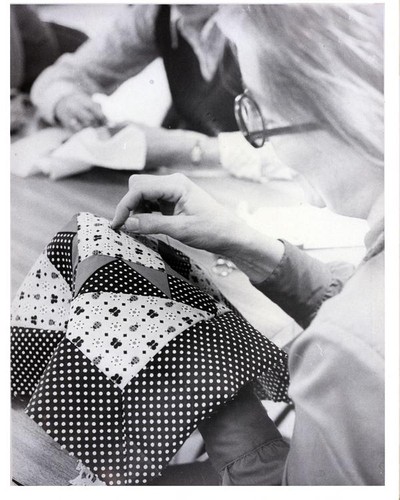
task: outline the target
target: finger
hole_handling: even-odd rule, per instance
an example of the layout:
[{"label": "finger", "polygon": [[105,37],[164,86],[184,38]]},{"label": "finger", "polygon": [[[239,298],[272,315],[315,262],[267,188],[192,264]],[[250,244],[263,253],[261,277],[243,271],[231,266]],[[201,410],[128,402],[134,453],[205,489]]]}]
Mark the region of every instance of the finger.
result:
[{"label": "finger", "polygon": [[80,111],[75,113],[75,118],[79,121],[82,126],[87,127],[92,125],[96,123],[98,121],[97,120],[91,109],[84,107],[83,107],[79,110]]},{"label": "finger", "polygon": [[106,124],[107,120],[106,116],[103,114],[102,109],[100,104],[95,102],[90,98],[85,98],[80,104],[80,110],[84,111],[91,119],[91,125],[102,125]]},{"label": "finger", "polygon": [[95,122],[99,125],[104,125],[107,123],[107,119],[103,112],[101,107],[100,104],[93,102],[92,104],[91,111],[93,115]]},{"label": "finger", "polygon": [[63,124],[63,125],[75,132],[76,132],[80,131],[83,127],[79,120],[77,118],[73,117],[67,118],[69,117],[65,117],[61,120]]},{"label": "finger", "polygon": [[111,227],[116,229],[122,225],[128,217],[131,211],[135,211],[143,201],[159,203],[161,199],[162,201],[177,204],[181,198],[183,191],[184,177],[178,174],[174,174],[169,176],[150,176],[152,175],[131,176],[129,183],[130,188],[127,194],[121,200],[117,206]]},{"label": "finger", "polygon": [[90,125],[90,119],[81,109],[78,113],[73,111],[69,110],[69,112],[64,114],[60,120],[63,124],[65,126],[75,132],[79,131],[84,128]]},{"label": "finger", "polygon": [[157,213],[158,214],[137,214],[133,217],[128,218],[125,223],[125,227],[128,231],[143,234],[164,234],[178,240],[183,241],[188,237],[188,227],[196,227],[195,221],[196,217],[195,216],[179,215],[170,216]]}]

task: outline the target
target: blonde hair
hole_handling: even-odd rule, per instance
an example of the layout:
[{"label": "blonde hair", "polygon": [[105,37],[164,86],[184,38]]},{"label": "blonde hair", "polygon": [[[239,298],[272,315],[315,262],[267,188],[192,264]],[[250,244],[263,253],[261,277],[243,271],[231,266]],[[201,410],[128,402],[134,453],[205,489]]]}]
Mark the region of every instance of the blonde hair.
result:
[{"label": "blonde hair", "polygon": [[379,5],[311,4],[289,4],[285,5],[237,5],[228,7],[229,17],[237,19],[239,13],[243,36],[251,37],[252,47],[255,52],[270,100],[283,117],[289,118],[295,110],[311,113],[318,119],[324,121],[343,140],[359,150],[375,164],[383,167],[383,7]]}]

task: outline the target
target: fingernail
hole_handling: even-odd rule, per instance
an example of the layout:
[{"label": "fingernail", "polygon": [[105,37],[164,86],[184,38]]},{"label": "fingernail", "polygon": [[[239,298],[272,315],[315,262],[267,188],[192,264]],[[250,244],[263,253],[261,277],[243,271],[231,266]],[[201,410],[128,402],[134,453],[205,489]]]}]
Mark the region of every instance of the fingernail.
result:
[{"label": "fingernail", "polygon": [[128,231],[138,231],[139,229],[139,221],[137,218],[131,217],[125,221],[125,226]]}]

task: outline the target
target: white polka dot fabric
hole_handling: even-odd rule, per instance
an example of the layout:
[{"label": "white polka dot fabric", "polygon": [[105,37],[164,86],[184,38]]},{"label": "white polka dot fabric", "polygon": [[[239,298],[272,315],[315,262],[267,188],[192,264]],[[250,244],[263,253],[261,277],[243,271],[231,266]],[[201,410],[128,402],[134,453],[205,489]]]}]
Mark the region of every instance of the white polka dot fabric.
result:
[{"label": "white polka dot fabric", "polygon": [[65,337],[65,332],[23,327],[11,326],[11,386],[12,394],[24,396],[32,394],[38,383],[59,342]]},{"label": "white polka dot fabric", "polygon": [[[31,395],[26,411],[29,416],[66,450],[78,458],[107,485],[138,485],[147,483],[160,474],[179,448],[201,421],[235,395],[240,387],[252,380],[258,380],[268,397],[278,401],[287,400],[287,356],[232,310],[210,281],[202,283],[204,277],[187,256],[167,245],[154,239],[138,239],[122,233],[113,235],[108,221],[86,213],[76,216],[77,230],[58,233],[21,288],[13,306],[11,345],[11,380],[13,395]],[[64,308],[54,325],[49,324],[48,311],[36,308],[43,302],[48,309],[48,286],[59,281],[58,290],[64,290],[63,298],[69,300],[67,320]],[[37,325],[26,321],[18,325],[14,316],[33,287],[41,297],[29,301],[24,319],[36,314]],[[38,325],[44,317],[45,327]]]}]

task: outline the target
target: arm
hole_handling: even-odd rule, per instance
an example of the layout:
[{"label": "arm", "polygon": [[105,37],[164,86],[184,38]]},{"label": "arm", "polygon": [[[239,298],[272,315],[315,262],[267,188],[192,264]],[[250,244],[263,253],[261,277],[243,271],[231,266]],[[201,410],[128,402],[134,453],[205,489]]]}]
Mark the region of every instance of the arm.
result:
[{"label": "arm", "polygon": [[10,80],[11,88],[18,89],[22,86],[24,79],[24,62],[25,64],[23,45],[22,40],[17,21],[15,10],[15,6],[10,6]]},{"label": "arm", "polygon": [[253,281],[255,287],[279,306],[303,328],[308,327],[323,302],[341,291],[345,282],[349,279],[354,270],[352,265],[345,263],[335,262],[327,264],[309,256],[304,252],[287,242],[283,242],[284,246],[284,252],[281,260],[272,273],[264,280],[258,283]]},{"label": "arm", "polygon": [[110,94],[124,81],[137,74],[158,56],[154,36],[154,21],[158,7],[154,5],[139,5],[135,7],[125,7],[112,26],[104,33],[88,41],[74,54],[65,54],[51,67],[45,70],[37,80],[33,87],[31,96],[34,103],[43,117],[50,123],[55,123],[55,107],[62,98],[72,94],[85,94],[90,96],[97,92]]},{"label": "arm", "polygon": [[145,133],[146,141],[146,166],[150,167],[167,166],[178,166],[183,165],[187,166],[193,164],[192,152],[196,145],[201,149],[201,156],[198,166],[200,167],[204,165],[208,167],[219,166],[219,155],[217,139],[197,132],[186,130],[172,130],[156,127],[150,127],[139,125]]},{"label": "arm", "polygon": [[[188,245],[224,255],[234,262],[250,279],[254,285],[269,296],[294,317],[303,327],[309,323],[324,300],[338,292],[349,275],[349,266],[335,268],[310,257],[288,244],[260,233],[220,205],[211,197],[180,173],[168,176],[131,176],[129,191],[117,207],[113,223],[115,229],[125,223],[129,230],[145,234],[158,233],[166,234]],[[159,213],[140,213],[143,200],[158,205]],[[132,211],[135,217],[128,218]]]}]

